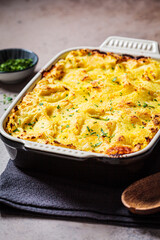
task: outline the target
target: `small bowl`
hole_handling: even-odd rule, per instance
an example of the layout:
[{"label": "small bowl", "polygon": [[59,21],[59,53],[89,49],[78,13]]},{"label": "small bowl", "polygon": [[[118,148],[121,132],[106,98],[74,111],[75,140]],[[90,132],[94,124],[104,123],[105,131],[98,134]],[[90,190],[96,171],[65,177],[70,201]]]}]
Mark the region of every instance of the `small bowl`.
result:
[{"label": "small bowl", "polygon": [[1,64],[9,59],[24,59],[24,58],[33,60],[33,65],[25,69],[17,71],[9,72],[0,72],[0,81],[7,84],[8,83],[16,83],[21,81],[26,78],[33,73],[36,66],[38,62],[38,56],[33,52],[25,49],[13,48],[9,48],[11,49],[6,49],[0,50],[0,64]]}]

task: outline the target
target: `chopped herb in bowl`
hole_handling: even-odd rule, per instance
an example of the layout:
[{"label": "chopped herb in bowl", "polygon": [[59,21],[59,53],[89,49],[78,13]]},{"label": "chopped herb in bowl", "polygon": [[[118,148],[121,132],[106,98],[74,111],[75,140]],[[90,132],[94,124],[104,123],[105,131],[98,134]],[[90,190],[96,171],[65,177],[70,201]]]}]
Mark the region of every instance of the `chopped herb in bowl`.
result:
[{"label": "chopped herb in bowl", "polygon": [[9,72],[20,71],[32,66],[33,64],[33,60],[31,59],[9,59],[3,63],[0,64],[0,72]]}]

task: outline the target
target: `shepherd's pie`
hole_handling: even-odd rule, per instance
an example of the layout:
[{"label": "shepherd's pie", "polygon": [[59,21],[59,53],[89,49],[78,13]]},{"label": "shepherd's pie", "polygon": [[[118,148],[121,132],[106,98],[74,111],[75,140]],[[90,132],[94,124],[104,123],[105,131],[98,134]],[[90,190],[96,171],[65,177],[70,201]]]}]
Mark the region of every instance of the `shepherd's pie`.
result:
[{"label": "shepherd's pie", "polygon": [[26,94],[21,101],[11,112],[8,118],[5,129],[11,135],[17,138],[32,141],[85,151],[89,151],[106,154],[115,155],[120,155],[135,152],[145,148],[155,135],[160,128],[160,62],[152,59],[143,57],[135,58],[128,56],[122,56],[111,53],[104,53],[96,50],[82,49],[70,51],[65,58],[60,60],[47,71],[43,72],[42,78],[31,91]]}]

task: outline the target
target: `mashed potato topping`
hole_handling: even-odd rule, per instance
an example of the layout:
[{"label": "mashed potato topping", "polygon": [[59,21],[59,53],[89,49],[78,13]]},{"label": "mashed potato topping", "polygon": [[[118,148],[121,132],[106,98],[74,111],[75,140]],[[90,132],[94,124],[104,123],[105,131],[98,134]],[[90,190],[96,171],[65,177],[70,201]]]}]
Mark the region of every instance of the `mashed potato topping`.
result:
[{"label": "mashed potato topping", "polygon": [[119,155],[138,151],[145,148],[160,128],[160,63],[150,58],[141,57],[137,59],[129,56],[122,56],[111,53],[103,53],[96,50],[82,49],[69,52],[65,58],[58,61],[50,70],[43,72],[42,78],[31,91],[26,94],[18,105],[11,111],[6,124],[6,132],[13,136],[21,139],[86,151],[90,151],[104,154]]}]

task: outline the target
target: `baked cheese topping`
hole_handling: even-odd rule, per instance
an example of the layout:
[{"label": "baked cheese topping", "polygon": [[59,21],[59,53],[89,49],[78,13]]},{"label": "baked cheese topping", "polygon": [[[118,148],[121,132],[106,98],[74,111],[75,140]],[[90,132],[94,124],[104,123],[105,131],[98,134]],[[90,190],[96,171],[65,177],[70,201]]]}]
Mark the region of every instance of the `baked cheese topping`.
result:
[{"label": "baked cheese topping", "polygon": [[31,91],[26,94],[18,105],[11,111],[6,124],[6,132],[15,137],[31,141],[59,146],[86,151],[115,155],[120,155],[135,152],[145,148],[160,128],[160,62],[149,58],[141,57],[137,59],[129,56],[122,56],[111,53],[103,53],[96,50],[82,49],[78,50],[70,51],[65,58],[60,60],[48,71],[43,72],[42,78]]}]

